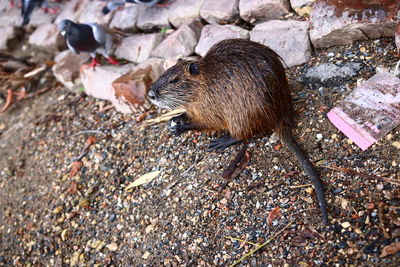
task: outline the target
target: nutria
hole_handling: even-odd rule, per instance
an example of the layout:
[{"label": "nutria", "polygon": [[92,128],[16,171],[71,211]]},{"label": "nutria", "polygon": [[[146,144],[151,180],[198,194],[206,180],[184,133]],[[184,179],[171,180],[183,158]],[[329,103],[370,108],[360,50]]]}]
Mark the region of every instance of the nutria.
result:
[{"label": "nutria", "polygon": [[177,64],[165,71],[151,87],[149,92],[149,96],[153,103],[162,108],[185,108],[185,113],[170,120],[170,127],[171,131],[178,134],[187,130],[228,131],[229,135],[212,142],[209,150],[215,150],[220,151],[233,144],[247,140],[255,135],[276,132],[282,141],[297,158],[313,182],[322,214],[322,221],[326,224],[328,220],[325,196],[322,183],[317,172],[305,153],[299,146],[293,137],[292,132],[294,125],[294,115],[289,87],[280,56],[268,47],[252,41],[240,39],[228,39],[215,44],[201,60],[179,60]]}]

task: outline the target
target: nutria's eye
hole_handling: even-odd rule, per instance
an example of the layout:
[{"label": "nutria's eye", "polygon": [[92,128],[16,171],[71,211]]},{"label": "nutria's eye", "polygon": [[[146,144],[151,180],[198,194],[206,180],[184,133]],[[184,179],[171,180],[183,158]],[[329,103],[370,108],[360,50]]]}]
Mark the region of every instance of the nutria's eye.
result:
[{"label": "nutria's eye", "polygon": [[196,63],[190,63],[189,68],[189,72],[191,75],[195,75],[199,73],[199,65]]}]

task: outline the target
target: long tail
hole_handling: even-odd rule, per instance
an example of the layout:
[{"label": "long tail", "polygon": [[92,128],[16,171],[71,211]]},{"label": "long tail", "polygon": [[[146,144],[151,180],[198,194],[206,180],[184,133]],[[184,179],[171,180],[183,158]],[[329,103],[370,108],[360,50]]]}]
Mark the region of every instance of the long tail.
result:
[{"label": "long tail", "polygon": [[315,168],[304,151],[300,147],[296,141],[291,134],[290,130],[284,132],[281,136],[282,141],[296,157],[302,166],[305,171],[309,176],[315,188],[316,193],[320,208],[322,216],[322,220],[324,224],[328,224],[327,205],[323,185]]}]

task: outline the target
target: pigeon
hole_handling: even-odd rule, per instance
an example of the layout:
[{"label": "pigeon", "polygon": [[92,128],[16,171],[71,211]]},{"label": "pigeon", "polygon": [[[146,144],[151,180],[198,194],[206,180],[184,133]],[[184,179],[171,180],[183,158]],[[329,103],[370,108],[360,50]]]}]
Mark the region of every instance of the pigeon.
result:
[{"label": "pigeon", "polygon": [[96,59],[96,53],[100,53],[107,59],[110,64],[119,64],[119,62],[111,58],[110,55],[113,43],[112,35],[106,32],[103,27],[95,23],[83,24],[75,23],[70,20],[66,19],[59,22],[59,27],[61,34],[65,38],[68,48],[75,53],[79,54],[81,52],[88,52],[92,58],[92,63],[88,66],[95,68],[95,66],[100,64]]},{"label": "pigeon", "polygon": [[39,8],[43,6],[44,12],[56,13],[59,10],[52,8],[50,8],[47,0],[22,0],[21,11],[21,15],[23,18],[22,26],[24,26],[28,24],[30,20],[31,15],[33,11],[36,7],[40,7]]},{"label": "pigeon", "polygon": [[103,7],[102,12],[105,15],[112,11],[113,11],[122,6],[126,3],[142,4],[150,6],[155,6],[153,5],[162,6],[167,6],[169,0],[127,0],[123,1],[114,1],[108,2],[106,6]]},{"label": "pigeon", "polygon": [[30,20],[30,17],[33,11],[36,7],[40,7],[44,4],[45,0],[22,0],[21,15],[23,18],[22,26],[24,26],[28,24]]}]

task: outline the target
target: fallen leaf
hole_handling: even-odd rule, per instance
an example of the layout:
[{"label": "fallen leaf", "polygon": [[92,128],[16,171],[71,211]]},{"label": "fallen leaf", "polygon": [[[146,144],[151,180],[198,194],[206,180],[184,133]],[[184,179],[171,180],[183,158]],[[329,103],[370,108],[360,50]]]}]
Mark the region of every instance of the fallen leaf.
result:
[{"label": "fallen leaf", "polygon": [[128,185],[125,189],[126,190],[128,190],[134,187],[136,187],[145,184],[149,183],[151,181],[158,176],[161,172],[162,171],[155,171],[146,174],[140,177],[136,180]]},{"label": "fallen leaf", "polygon": [[68,194],[74,194],[78,189],[78,185],[76,181],[72,181],[69,187],[66,192]]},{"label": "fallen leaf", "polygon": [[97,139],[95,136],[91,136],[87,138],[86,143],[87,145],[91,145],[95,143],[96,143]]},{"label": "fallen leaf", "polygon": [[83,164],[83,163],[79,161],[76,161],[71,164],[70,174],[69,172],[69,177],[72,177],[76,175],[78,171],[82,168]]},{"label": "fallen leaf", "polygon": [[281,210],[279,206],[276,207],[268,214],[267,219],[268,224],[271,225],[273,220],[277,218],[279,215],[280,217],[280,212]]},{"label": "fallen leaf", "polygon": [[390,255],[394,254],[400,251],[400,242],[396,242],[388,245],[384,247],[380,256],[379,257],[381,258]]},{"label": "fallen leaf", "polygon": [[274,146],[274,150],[276,150],[277,151],[281,149],[282,145],[283,144],[278,144]]},{"label": "fallen leaf", "polygon": [[307,229],[303,230],[297,231],[297,236],[292,239],[291,244],[295,246],[303,247],[307,245],[308,241],[309,240],[313,239],[317,236],[311,230]]}]

